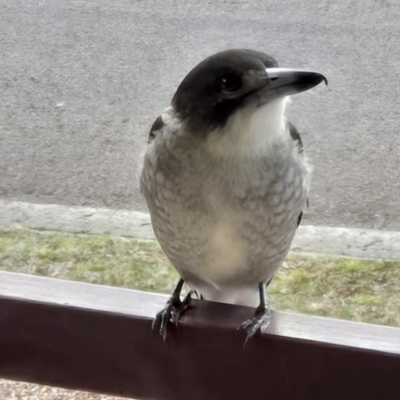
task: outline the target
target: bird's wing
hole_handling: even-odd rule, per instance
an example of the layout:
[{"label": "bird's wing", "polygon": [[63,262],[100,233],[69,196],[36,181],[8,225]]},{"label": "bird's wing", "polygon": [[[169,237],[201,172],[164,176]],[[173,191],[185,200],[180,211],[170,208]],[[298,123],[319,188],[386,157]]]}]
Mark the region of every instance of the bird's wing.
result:
[{"label": "bird's wing", "polygon": [[[298,149],[299,154],[303,154],[303,143],[299,132],[295,126],[290,122],[288,120],[287,125],[290,134],[296,145]],[[300,225],[302,219],[303,213],[302,211],[298,214],[297,227]],[[272,280],[273,280],[274,276],[266,283],[266,287],[268,287]],[[308,206],[308,196],[306,202],[307,208]]]},{"label": "bird's wing", "polygon": [[165,125],[161,115],[154,121],[154,122],[150,130],[148,138],[148,144],[150,144],[161,130],[162,130]]},{"label": "bird's wing", "polygon": [[[299,132],[295,126],[294,125],[294,124],[288,121],[287,123],[289,131],[290,134],[292,138],[296,143],[298,150],[299,154],[302,154],[304,149],[303,143]],[[301,211],[298,217],[298,226],[300,225],[303,214]],[[306,205],[308,209],[309,204],[309,200],[307,196]]]},{"label": "bird's wing", "polygon": [[299,153],[300,155],[303,151],[303,143],[299,132],[295,126],[290,122],[288,121],[287,123],[290,134],[292,138],[296,143],[298,148]]}]

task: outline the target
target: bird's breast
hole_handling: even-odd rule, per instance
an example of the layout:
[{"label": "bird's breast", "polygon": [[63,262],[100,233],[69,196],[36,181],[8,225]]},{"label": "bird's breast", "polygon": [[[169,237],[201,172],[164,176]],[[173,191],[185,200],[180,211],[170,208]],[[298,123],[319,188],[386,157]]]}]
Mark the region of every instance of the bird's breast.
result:
[{"label": "bird's breast", "polygon": [[178,157],[171,157],[167,152],[157,156],[157,162],[144,169],[142,177],[144,191],[152,218],[154,231],[166,254],[182,276],[188,276],[217,285],[228,285],[232,282],[255,282],[265,280],[273,275],[285,257],[296,229],[298,216],[305,202],[307,189],[306,174],[300,160],[292,157],[282,158],[268,159],[222,162],[198,153],[193,153]]}]

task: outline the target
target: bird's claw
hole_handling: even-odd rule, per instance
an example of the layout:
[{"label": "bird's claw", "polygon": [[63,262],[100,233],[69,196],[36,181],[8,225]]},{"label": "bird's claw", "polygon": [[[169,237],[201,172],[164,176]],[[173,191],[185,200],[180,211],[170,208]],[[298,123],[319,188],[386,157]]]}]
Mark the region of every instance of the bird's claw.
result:
[{"label": "bird's claw", "polygon": [[172,322],[177,326],[178,326],[179,320],[182,314],[186,311],[191,308],[191,292],[189,292],[185,297],[183,301],[179,301],[179,305],[174,308],[171,317],[170,321]]},{"label": "bird's claw", "polygon": [[270,321],[271,316],[271,312],[270,308],[266,306],[267,307],[261,307],[257,308],[255,314],[253,318],[243,322],[239,329],[245,329],[247,332],[247,336],[244,345],[245,346],[250,338],[251,338],[258,332],[263,333],[268,326]]},{"label": "bird's claw", "polygon": [[179,320],[182,314],[186,311],[191,307],[191,291],[186,296],[183,301],[178,298],[171,297],[166,304],[163,310],[157,313],[155,318],[152,324],[152,331],[158,326],[159,328],[159,332],[165,342],[167,335],[167,328],[169,323],[173,323],[178,327]]},{"label": "bird's claw", "polygon": [[154,330],[158,325],[160,335],[162,336],[164,341],[166,340],[167,332],[167,325],[170,320],[172,316],[172,308],[173,310],[172,304],[168,301],[164,309],[157,313],[156,316],[153,321],[152,326],[152,330]]}]

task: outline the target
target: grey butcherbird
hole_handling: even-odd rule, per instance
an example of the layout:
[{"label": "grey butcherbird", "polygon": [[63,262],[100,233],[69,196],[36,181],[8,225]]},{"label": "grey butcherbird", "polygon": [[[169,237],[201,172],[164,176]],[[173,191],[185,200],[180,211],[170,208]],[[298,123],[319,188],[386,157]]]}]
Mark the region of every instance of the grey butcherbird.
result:
[{"label": "grey butcherbird", "polygon": [[288,96],[305,91],[327,80],[320,73],[280,68],[273,58],[261,52],[249,50],[230,50],[215,54],[198,64],[185,78],[179,86],[170,105],[152,126],[141,178],[141,190],[147,201],[155,234],[165,253],[182,277],[165,308],[154,320],[165,340],[168,321],[177,322],[182,311],[186,309],[191,295],[181,302],[180,293],[184,282],[206,300],[251,306],[257,306],[254,318],[242,324],[247,331],[247,339],[267,326],[270,316],[270,311],[264,290],[287,255],[307,201],[311,168],[304,153],[301,139],[297,130],[284,116]]}]

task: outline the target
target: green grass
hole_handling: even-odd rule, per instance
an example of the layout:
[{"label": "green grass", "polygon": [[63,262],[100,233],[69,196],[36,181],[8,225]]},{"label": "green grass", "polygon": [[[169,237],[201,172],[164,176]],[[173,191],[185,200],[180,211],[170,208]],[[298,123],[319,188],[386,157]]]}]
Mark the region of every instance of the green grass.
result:
[{"label": "green grass", "polygon": [[169,292],[176,282],[177,274],[163,254],[161,248],[154,241],[140,241],[107,235],[86,235],[52,232],[43,232],[17,228],[5,230],[0,230],[0,269],[9,271],[27,273],[94,283],[135,288],[146,290]]},{"label": "green grass", "polygon": [[[0,231],[0,269],[10,271],[39,275],[154,291],[170,292],[177,280],[177,274],[164,255],[159,245],[153,241],[141,241],[108,235],[90,235],[49,232],[41,232],[16,227]],[[273,309],[292,311],[395,326],[400,326],[400,261],[374,261],[292,252],[270,285],[269,293]]]}]

